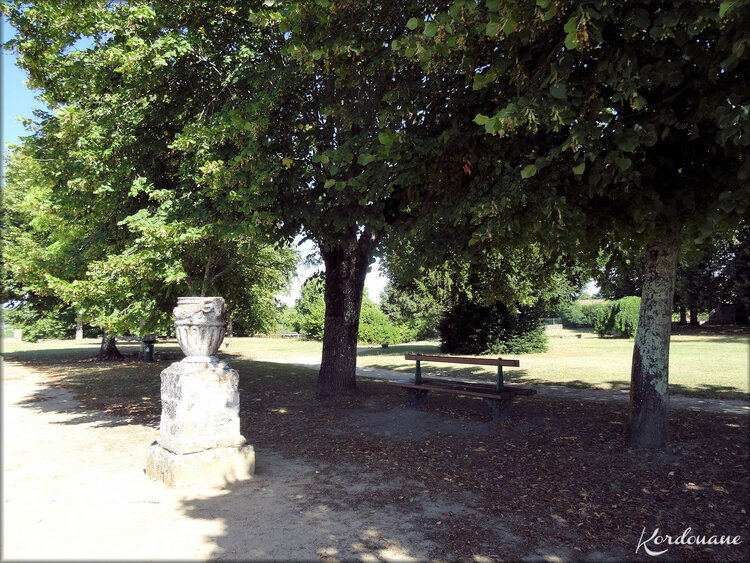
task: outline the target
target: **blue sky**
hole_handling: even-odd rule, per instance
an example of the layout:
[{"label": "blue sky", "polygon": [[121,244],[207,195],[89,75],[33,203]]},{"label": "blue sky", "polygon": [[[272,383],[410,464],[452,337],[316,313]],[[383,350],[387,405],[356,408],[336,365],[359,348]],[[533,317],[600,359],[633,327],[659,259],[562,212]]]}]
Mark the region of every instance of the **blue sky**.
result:
[{"label": "blue sky", "polygon": [[[19,137],[28,134],[24,127],[18,122],[18,118],[33,118],[33,108],[44,108],[43,104],[35,98],[35,93],[30,90],[23,84],[27,77],[25,71],[15,66],[15,57],[3,49],[2,60],[2,144],[4,153],[7,143],[16,143]],[[370,298],[378,302],[380,294],[387,280],[381,276],[376,262],[367,278],[366,285]],[[291,295],[287,296],[279,296],[283,301],[291,305],[299,294],[300,287],[306,278],[317,270],[300,268],[293,283]],[[13,34],[13,30],[3,18],[2,25],[2,42],[7,41]],[[309,242],[299,248],[303,255],[313,252],[313,247]]]},{"label": "blue sky", "polygon": [[[42,108],[43,104],[34,98],[35,94],[25,87],[26,73],[15,65],[15,57],[3,49],[2,58],[2,146],[4,151],[7,143],[15,143],[19,136],[27,134],[23,126],[18,122],[17,117],[23,117],[28,118],[33,117],[32,108]],[[2,26],[2,41],[6,41],[12,36],[13,30],[3,17]]]}]

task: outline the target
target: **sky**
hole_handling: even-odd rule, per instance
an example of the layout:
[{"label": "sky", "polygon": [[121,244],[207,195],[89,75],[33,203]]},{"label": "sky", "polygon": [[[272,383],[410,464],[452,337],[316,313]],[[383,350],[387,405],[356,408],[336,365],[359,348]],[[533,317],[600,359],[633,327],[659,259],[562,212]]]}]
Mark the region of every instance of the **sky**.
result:
[{"label": "sky", "polygon": [[[25,87],[26,73],[15,65],[15,56],[3,49],[2,58],[2,148],[5,155],[7,144],[15,144],[19,137],[28,133],[17,118],[33,118],[32,109],[45,107],[41,102],[35,99],[35,93]],[[379,303],[381,292],[388,280],[381,275],[377,260],[366,279],[365,284],[369,298]],[[279,300],[289,305],[293,305],[295,300],[299,295],[301,286],[310,275],[321,269],[320,267],[306,268],[301,266],[292,282],[291,292],[287,295],[278,295]],[[3,18],[2,23],[2,42],[7,41],[13,35],[13,30]],[[298,248],[303,258],[315,252],[315,247],[311,242],[307,242]]]}]

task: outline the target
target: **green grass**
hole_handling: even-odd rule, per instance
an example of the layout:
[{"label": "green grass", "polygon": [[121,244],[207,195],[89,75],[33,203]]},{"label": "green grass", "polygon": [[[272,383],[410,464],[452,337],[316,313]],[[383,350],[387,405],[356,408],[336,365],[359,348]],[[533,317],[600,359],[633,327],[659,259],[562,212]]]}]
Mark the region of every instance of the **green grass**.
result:
[{"label": "green grass", "polygon": [[[590,331],[564,330],[550,333],[549,350],[545,353],[506,357],[520,360],[521,368],[508,368],[503,372],[507,381],[534,384],[555,384],[582,388],[623,389],[629,388],[633,341],[624,339],[598,338]],[[670,388],[673,393],[706,397],[750,399],[748,348],[750,337],[746,334],[727,335],[677,334],[672,336],[670,351]],[[357,365],[408,372],[413,372],[415,362],[403,360],[403,353],[414,351],[433,353],[439,350],[438,345],[422,345],[416,346],[395,346],[385,350],[376,350],[360,353]],[[496,376],[496,369],[491,367],[423,363],[423,373],[493,380]],[[582,334],[582,339],[575,338],[574,334]]]},{"label": "green grass", "polygon": [[[628,389],[633,340],[598,338],[589,330],[559,330],[550,333],[549,350],[545,353],[506,357],[520,359],[521,368],[506,368],[505,375],[508,382],[535,384],[553,384],[584,388]],[[727,331],[719,334],[696,330],[673,335],[670,351],[670,386],[673,393],[705,397],[750,399],[749,364],[750,334],[746,331]],[[252,371],[251,366],[256,362],[294,361],[303,358],[319,359],[322,347],[319,342],[274,338],[231,338],[220,354],[238,369]],[[47,365],[85,361],[95,357],[99,346],[99,339],[87,339],[82,341],[4,342],[4,355],[8,360]],[[414,362],[404,360],[404,354],[411,352],[430,354],[440,353],[436,341],[362,349],[358,356],[358,365],[413,373]],[[423,373],[494,380],[497,371],[491,367],[423,363]],[[175,340],[162,341],[156,344],[157,367],[182,358]],[[119,343],[121,352],[134,357],[140,346],[136,343]],[[132,370],[146,364],[132,362]]]},{"label": "green grass", "polygon": [[228,338],[229,345],[222,348],[223,353],[229,356],[236,356],[260,361],[265,360],[290,359],[310,357],[320,357],[322,350],[322,343],[320,342],[289,338]]}]

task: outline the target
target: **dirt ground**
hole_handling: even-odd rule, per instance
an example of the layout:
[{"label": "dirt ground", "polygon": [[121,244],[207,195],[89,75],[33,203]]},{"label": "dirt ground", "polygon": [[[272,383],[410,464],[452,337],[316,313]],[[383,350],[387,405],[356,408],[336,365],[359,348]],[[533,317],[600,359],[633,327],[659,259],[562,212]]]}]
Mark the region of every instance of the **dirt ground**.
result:
[{"label": "dirt ground", "polygon": [[499,425],[489,421],[481,403],[470,405],[449,397],[432,400],[427,408],[413,409],[381,383],[363,383],[364,394],[334,405],[321,403],[297,380],[292,390],[241,381],[243,433],[256,448],[257,471],[254,479],[220,488],[168,489],[143,474],[147,446],[157,438],[158,412],[132,406],[137,418],[116,416],[96,397],[70,391],[41,371],[13,363],[3,365],[3,559],[338,560],[379,561],[442,560],[598,560],[651,559],[642,552],[635,556],[639,533],[657,528],[676,536],[689,526],[695,534],[740,534],[743,545],[671,548],[669,556],[707,560],[745,560],[749,554],[747,415],[715,413],[674,412],[673,446],[665,452],[634,454],[622,446],[622,418],[604,403],[541,398],[525,403]]},{"label": "dirt ground", "polygon": [[[147,446],[157,438],[158,428],[121,422],[114,416],[85,409],[67,388],[50,387],[43,375],[7,362],[3,370],[3,559],[169,559],[312,560],[332,558],[372,560],[418,560],[436,552],[436,546],[421,533],[417,525],[397,510],[361,510],[312,493],[321,483],[359,495],[368,487],[367,476],[357,475],[357,468],[315,465],[288,458],[266,448],[256,448],[257,470],[253,480],[219,489],[170,489],[147,478],[143,471]],[[437,515],[450,507],[424,499],[423,510]]]}]

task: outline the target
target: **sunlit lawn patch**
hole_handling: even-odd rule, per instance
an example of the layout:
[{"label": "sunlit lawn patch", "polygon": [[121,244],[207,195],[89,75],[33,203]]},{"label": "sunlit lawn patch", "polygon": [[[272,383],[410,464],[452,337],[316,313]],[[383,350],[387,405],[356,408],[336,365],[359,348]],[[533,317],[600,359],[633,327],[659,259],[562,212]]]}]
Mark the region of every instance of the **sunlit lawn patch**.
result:
[{"label": "sunlit lawn patch", "polygon": [[[560,331],[549,339],[549,351],[542,353],[507,357],[520,359],[521,367],[506,369],[504,375],[508,381],[538,384],[554,384],[586,388],[621,389],[629,387],[633,340],[609,338],[598,338],[590,331],[574,331]],[[748,350],[750,338],[747,334],[727,335],[696,334],[673,334],[670,349],[670,385],[673,393],[710,397],[735,398],[746,398],[750,397]],[[433,353],[438,350],[437,346],[414,346],[407,345],[361,352],[357,365],[410,372],[414,370],[414,362],[404,360],[403,355],[406,351]],[[422,373],[492,379],[497,375],[493,367],[431,364],[425,361]]]}]

